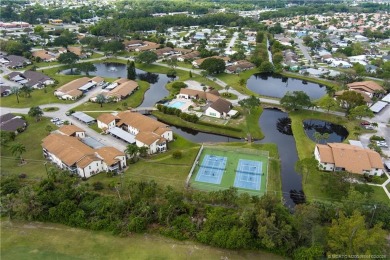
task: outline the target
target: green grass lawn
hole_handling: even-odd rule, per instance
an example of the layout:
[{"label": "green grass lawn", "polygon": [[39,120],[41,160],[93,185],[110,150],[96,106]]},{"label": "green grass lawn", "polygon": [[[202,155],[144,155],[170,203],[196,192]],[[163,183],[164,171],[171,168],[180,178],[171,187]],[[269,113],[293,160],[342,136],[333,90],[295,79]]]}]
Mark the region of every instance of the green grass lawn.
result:
[{"label": "green grass lawn", "polygon": [[0,101],[1,106],[5,107],[20,108],[29,108],[33,106],[37,106],[45,104],[56,103],[71,103],[75,101],[63,100],[61,100],[54,96],[54,94],[55,88],[47,87],[46,88],[46,93],[44,89],[36,90],[35,90],[31,93],[31,97],[29,97],[19,96],[19,102],[18,104],[17,99],[14,94],[6,97],[2,97]]},{"label": "green grass lawn", "polygon": [[387,189],[390,193],[390,184],[389,182],[386,186]]},{"label": "green grass lawn", "polygon": [[[223,73],[218,75],[217,78],[218,78],[223,81],[234,89],[238,91],[243,94],[250,95],[254,95],[258,96],[258,95],[247,88],[246,85],[247,80],[254,74],[259,72],[258,69],[254,68],[240,73],[239,75],[237,74],[233,74]],[[240,79],[244,80],[245,84],[241,85],[240,84]]]},{"label": "green grass lawn", "polygon": [[138,107],[142,102],[144,98],[144,93],[149,89],[150,85],[148,82],[137,80],[138,84],[139,84],[140,88],[130,96],[123,100],[117,103],[116,102],[108,103],[103,104],[103,106],[95,102],[91,102],[89,101],[82,104],[73,109],[76,111],[106,111],[104,110],[110,111],[125,110],[129,107]]},{"label": "green grass lawn", "polygon": [[1,253],[2,259],[29,259],[33,260],[52,259],[142,259],[256,259],[284,259],[283,257],[260,251],[234,251],[215,248],[190,241],[179,241],[153,234],[130,234],[126,237],[122,237],[114,236],[106,232],[99,232],[73,228],[62,225],[49,223],[10,221],[2,219],[1,224]]},{"label": "green grass lawn", "polygon": [[[303,121],[307,119],[312,119],[325,120],[336,124],[343,125],[349,131],[349,135],[344,142],[346,142],[350,139],[355,139],[353,135],[354,129],[355,127],[359,126],[359,120],[350,120],[344,117],[332,115],[326,115],[326,114],[313,111],[296,111],[289,114],[292,121],[291,125],[295,140],[298,154],[300,160],[307,158],[312,158],[315,146],[315,142],[310,139],[306,134],[303,128]],[[304,191],[308,199],[310,200],[314,199],[327,200],[327,196],[325,191],[320,188],[323,186],[323,177],[326,177],[326,172],[317,170],[309,173],[303,173],[302,182]],[[374,189],[373,198],[374,198],[380,201],[388,201],[388,198],[381,187],[370,186]]]},{"label": "green grass lawn", "polygon": [[[128,169],[122,176],[125,183],[129,181],[148,181],[153,180],[163,186],[167,186],[169,185],[179,190],[183,190],[185,187],[185,180],[192,165],[200,146],[185,139],[179,136],[175,135],[175,141],[168,143],[168,151],[164,153],[159,154],[146,158],[141,158],[136,163],[128,164]],[[89,179],[88,182],[92,183],[96,181],[100,181],[106,184],[119,182],[119,176],[112,177],[108,177],[104,174],[99,174]],[[182,151],[182,158],[178,159],[174,159],[171,154],[175,151]]]},{"label": "green grass lawn", "polygon": [[17,135],[15,141],[9,144],[10,147],[14,143],[20,143],[24,145],[27,151],[21,155],[28,163],[19,167],[19,161],[13,156],[8,148],[2,147],[1,152],[0,168],[2,173],[8,175],[18,175],[22,173],[27,174],[27,180],[36,180],[46,176],[46,173],[44,164],[45,160],[42,154],[41,140],[48,135],[48,131],[44,128],[49,125],[51,126],[53,130],[58,128],[53,124],[52,124],[48,118],[42,118],[42,120],[38,122],[31,118],[27,116],[26,117],[29,125],[25,131]]}]

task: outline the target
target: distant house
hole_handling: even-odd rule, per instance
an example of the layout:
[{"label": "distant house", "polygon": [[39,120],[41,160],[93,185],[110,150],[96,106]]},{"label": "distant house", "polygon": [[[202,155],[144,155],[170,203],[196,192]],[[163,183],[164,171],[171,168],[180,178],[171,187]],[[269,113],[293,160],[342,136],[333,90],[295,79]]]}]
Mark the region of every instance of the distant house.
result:
[{"label": "distant house", "polygon": [[152,51],[158,49],[160,46],[161,45],[153,42],[138,40],[132,40],[130,41],[125,41],[124,43],[126,50],[131,51],[141,52],[142,51]]},{"label": "distant house", "polygon": [[209,57],[196,60],[192,62],[192,65],[197,68],[199,68],[203,62],[207,59],[211,58],[222,59],[225,63],[226,65],[229,61],[230,59],[229,57],[215,56],[211,56],[213,57]]},{"label": "distant house", "polygon": [[62,169],[78,175],[84,178],[88,178],[100,172],[113,172],[117,173],[122,171],[126,166],[126,157],[124,153],[113,147],[103,147],[96,149],[94,149],[83,143],[76,137],[53,133],[42,140],[43,156],[52,162]]},{"label": "distant house", "polygon": [[31,64],[31,61],[21,56],[13,55],[8,55],[0,58],[0,64],[2,64],[6,66],[7,67],[14,69],[21,68]]},{"label": "distant house", "polygon": [[55,91],[53,94],[59,98],[66,100],[74,100],[80,97],[86,92],[95,87],[102,82],[102,78],[98,77],[95,77],[91,79],[87,77],[83,77],[72,81],[62,86]]},{"label": "distant house", "polygon": [[58,54],[50,51],[44,50],[35,50],[37,51],[33,51],[32,54],[33,57],[41,59],[43,61],[48,62],[52,62],[57,60],[58,56]]},{"label": "distant house", "polygon": [[110,114],[102,114],[97,119],[99,128],[129,143],[133,143],[140,147],[144,146],[148,148],[148,153],[151,154],[167,151],[167,142],[174,140],[173,139],[173,132],[167,125],[135,112],[122,112],[114,116]]},{"label": "distant house", "polygon": [[124,78],[116,80],[113,84],[111,84],[104,90],[90,99],[92,102],[96,102],[96,99],[97,95],[101,94],[102,95],[106,98],[107,102],[111,101],[114,102],[118,102],[124,99],[132,94],[137,90],[139,89],[139,86],[137,82],[132,80],[124,79],[122,79]]},{"label": "distant house", "polygon": [[348,144],[340,143],[329,143],[325,145],[319,144],[316,145],[314,152],[315,157],[319,164],[319,169],[326,171],[345,171],[361,175],[365,174],[377,176],[381,176],[384,171],[384,167],[380,155],[375,151]]},{"label": "distant house", "polygon": [[177,58],[177,60],[182,62],[186,60],[192,60],[198,58],[200,55],[201,54],[197,51],[193,51],[191,52],[190,52],[186,54],[182,55]]},{"label": "distant house", "polygon": [[365,81],[361,82],[356,82],[347,84],[348,89],[353,90],[357,90],[365,93],[372,98],[375,96],[379,97],[383,95],[385,92],[382,86],[381,86],[377,83],[373,81]]},{"label": "distant house", "polygon": [[10,113],[8,113],[1,116],[0,117],[0,130],[2,131],[13,132],[16,134],[25,130],[27,126],[27,122],[19,116],[16,116]]},{"label": "distant house", "polygon": [[[370,96],[364,92],[357,90],[352,90],[350,91],[354,91],[358,93],[362,96],[364,101],[367,106],[371,106],[373,102]],[[334,96],[337,97],[342,95],[346,90],[343,90],[335,92]],[[341,106],[345,107],[345,104],[341,104]]]},{"label": "distant house", "polygon": [[255,66],[254,64],[248,61],[244,60],[242,60],[235,62],[233,65],[226,67],[226,72],[229,73],[240,73],[240,72],[248,70],[254,68]]},{"label": "distant house", "polygon": [[371,73],[376,73],[378,68],[377,66],[368,64],[369,65],[365,65],[365,68],[366,72]]},{"label": "distant house", "polygon": [[0,86],[0,96],[2,97],[10,95],[12,92],[10,87],[8,86]]},{"label": "distant house", "polygon": [[33,88],[38,89],[42,88],[48,85],[54,84],[55,82],[54,80],[42,73],[28,70],[22,73],[20,72],[13,72],[7,75],[9,79],[20,84]]}]

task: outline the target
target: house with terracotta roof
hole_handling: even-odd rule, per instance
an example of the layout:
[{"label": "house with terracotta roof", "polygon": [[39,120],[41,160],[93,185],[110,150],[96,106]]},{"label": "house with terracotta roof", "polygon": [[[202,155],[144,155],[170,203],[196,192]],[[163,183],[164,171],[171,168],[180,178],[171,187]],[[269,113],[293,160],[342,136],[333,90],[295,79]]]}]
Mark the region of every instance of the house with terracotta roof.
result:
[{"label": "house with terracotta roof", "polygon": [[56,53],[46,50],[37,50],[32,52],[32,56],[46,62],[51,62],[56,61],[59,55]]},{"label": "house with terracotta roof", "polygon": [[207,104],[204,113],[207,116],[218,118],[227,118],[232,107],[232,103],[220,97],[219,91],[215,90],[205,92],[207,91],[202,91],[186,88],[182,88],[177,96],[177,99],[186,99],[205,100]]},{"label": "house with terracotta roof", "polygon": [[174,140],[173,139],[173,132],[167,125],[136,112],[124,111],[126,112],[121,112],[116,115],[108,114],[102,114],[97,118],[98,126],[101,129],[129,143],[134,143],[139,147],[148,146],[148,153],[151,154],[167,151],[167,142]]},{"label": "house with terracotta roof", "polygon": [[72,81],[58,88],[53,94],[59,98],[66,100],[74,100],[80,97],[86,92],[100,84],[103,79],[99,77],[95,77],[91,79],[87,77],[83,77]]},{"label": "house with terracotta roof", "polygon": [[88,178],[101,172],[113,172],[118,173],[126,168],[126,157],[124,153],[113,147],[103,147],[96,149],[94,149],[85,144],[75,137],[62,134],[53,133],[42,140],[43,156],[49,160],[60,168],[71,172],[72,173],[84,178]]},{"label": "house with terracotta roof", "polygon": [[63,125],[56,131],[59,133],[63,135],[75,137],[80,138],[84,138],[86,137],[85,132],[86,131],[80,128],[75,125]]},{"label": "house with terracotta roof", "polygon": [[314,155],[320,169],[326,171],[344,171],[356,174],[364,175],[365,174],[371,175],[380,176],[384,173],[384,166],[380,156],[377,152],[371,150],[348,144],[340,143],[329,143],[324,145],[322,144],[317,144],[314,151]]},{"label": "house with terracotta roof", "polygon": [[373,98],[374,96],[378,97],[382,96],[385,92],[385,91],[382,86],[381,86],[377,83],[373,81],[364,81],[362,82],[355,82],[347,84],[348,89],[353,90],[357,90],[365,93],[371,97],[369,98]]},{"label": "house with terracotta roof", "polygon": [[122,78],[117,80],[112,84],[111,84],[105,89],[100,92],[90,99],[92,102],[96,102],[96,99],[97,95],[101,94],[106,98],[106,102],[118,102],[126,98],[131,95],[137,90],[139,89],[139,86],[137,82],[132,80]]}]

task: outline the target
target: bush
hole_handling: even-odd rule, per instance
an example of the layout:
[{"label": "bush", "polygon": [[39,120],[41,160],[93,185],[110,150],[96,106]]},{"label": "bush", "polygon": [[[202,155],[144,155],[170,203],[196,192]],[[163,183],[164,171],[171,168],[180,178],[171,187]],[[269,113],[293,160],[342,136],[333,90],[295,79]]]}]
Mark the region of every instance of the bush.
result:
[{"label": "bush", "polygon": [[93,183],[93,187],[95,191],[103,190],[104,188],[104,184],[102,182],[98,181]]},{"label": "bush", "polygon": [[182,157],[182,152],[180,151],[174,151],[172,155],[173,158],[176,159],[181,159]]},{"label": "bush", "polygon": [[172,88],[176,90],[180,90],[181,88],[185,88],[188,86],[183,82],[177,81],[172,84]]},{"label": "bush", "polygon": [[385,141],[385,138],[384,138],[380,136],[374,135],[370,137],[370,141]]}]

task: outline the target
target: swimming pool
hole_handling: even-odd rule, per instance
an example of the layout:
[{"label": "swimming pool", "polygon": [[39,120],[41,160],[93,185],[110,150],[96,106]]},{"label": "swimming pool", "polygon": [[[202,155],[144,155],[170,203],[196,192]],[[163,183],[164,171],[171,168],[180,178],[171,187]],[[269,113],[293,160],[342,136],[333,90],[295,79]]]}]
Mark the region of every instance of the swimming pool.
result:
[{"label": "swimming pool", "polygon": [[174,102],[169,104],[168,107],[172,107],[177,109],[181,109],[182,106],[185,105],[185,102],[179,101],[174,101]]}]

